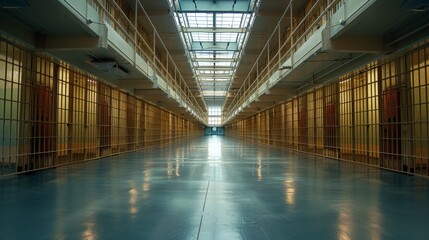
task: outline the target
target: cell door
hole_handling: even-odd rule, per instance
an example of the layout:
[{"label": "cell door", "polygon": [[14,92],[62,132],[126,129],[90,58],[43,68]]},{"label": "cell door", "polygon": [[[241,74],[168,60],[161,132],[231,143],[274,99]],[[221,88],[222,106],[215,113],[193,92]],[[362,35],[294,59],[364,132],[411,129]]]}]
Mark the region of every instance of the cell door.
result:
[{"label": "cell door", "polygon": [[301,150],[307,150],[308,144],[308,121],[307,96],[303,96],[298,99],[298,115],[297,113],[298,121],[297,123],[298,127],[298,149]]},{"label": "cell door", "polygon": [[337,105],[334,103],[329,103],[324,106],[324,112],[323,110],[324,116],[323,115],[324,129],[324,135],[325,139],[324,144],[325,148],[338,148],[338,131],[339,119],[337,115]]},{"label": "cell door", "polygon": [[299,142],[302,146],[302,147],[307,145],[308,141],[308,116],[307,111],[308,110],[304,109],[298,112],[298,134]]},{"label": "cell door", "polygon": [[110,147],[111,143],[111,120],[110,107],[109,105],[106,101],[102,100],[99,106],[99,121],[100,141],[100,149],[105,149]]},{"label": "cell door", "polygon": [[136,133],[136,119],[135,104],[134,106],[135,100],[133,100],[129,99],[127,107],[127,140],[128,150],[132,150],[135,148],[136,144],[136,137],[135,139]]},{"label": "cell door", "polygon": [[383,105],[382,114],[381,143],[381,163],[383,167],[394,168],[392,169],[400,170],[401,168],[399,161],[401,152],[401,125],[400,102],[400,93],[398,88],[390,88],[384,90],[382,97]]},{"label": "cell door", "polygon": [[50,87],[46,86],[36,85],[35,90],[34,107],[33,116],[32,139],[32,146],[31,150],[33,157],[29,167],[31,169],[35,169],[40,168],[47,167],[52,165],[53,137],[53,93]]},{"label": "cell door", "polygon": [[337,103],[327,103],[323,108],[323,127],[324,141],[325,155],[332,157],[338,157],[339,147],[339,117],[337,113]]}]

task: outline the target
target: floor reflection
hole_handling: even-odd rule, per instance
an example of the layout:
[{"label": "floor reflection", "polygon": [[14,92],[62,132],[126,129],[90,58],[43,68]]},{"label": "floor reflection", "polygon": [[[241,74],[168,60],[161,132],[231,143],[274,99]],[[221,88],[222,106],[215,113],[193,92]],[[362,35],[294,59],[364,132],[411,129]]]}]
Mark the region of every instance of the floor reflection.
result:
[{"label": "floor reflection", "polygon": [[[144,180],[142,188],[144,192],[148,192],[150,189],[151,175],[151,171],[149,170],[145,170],[144,173]],[[145,194],[144,197],[147,197],[147,194]]]},{"label": "floor reflection", "polygon": [[351,208],[352,207],[348,204],[343,204],[339,207],[338,226],[338,240],[351,240],[352,238],[351,232],[352,230],[352,219],[350,214]]},{"label": "floor reflection", "polygon": [[378,206],[371,206],[368,210],[369,217],[369,221],[370,227],[369,225],[370,230],[370,234],[371,240],[380,240],[381,238],[381,214],[380,214]]},{"label": "floor reflection", "polygon": [[138,191],[134,188],[133,188],[129,191],[130,197],[129,201],[130,207],[130,213],[133,215],[138,213],[137,201],[138,199]]},{"label": "floor reflection", "polygon": [[96,224],[94,220],[90,218],[84,223],[85,229],[82,234],[82,239],[85,240],[94,240],[99,239],[95,230],[96,226]]},{"label": "floor reflection", "polygon": [[218,136],[211,136],[208,140],[208,161],[210,165],[215,165],[220,163],[221,162],[222,150],[222,142],[220,137]]},{"label": "floor reflection", "polygon": [[263,160],[261,155],[259,152],[258,156],[258,160],[257,164],[258,162],[257,173],[258,181],[262,181],[263,177],[262,170],[263,163],[262,162]]},{"label": "floor reflection", "polygon": [[291,205],[295,204],[295,183],[293,178],[292,177],[288,177],[284,182],[285,194],[285,199],[287,204]]}]

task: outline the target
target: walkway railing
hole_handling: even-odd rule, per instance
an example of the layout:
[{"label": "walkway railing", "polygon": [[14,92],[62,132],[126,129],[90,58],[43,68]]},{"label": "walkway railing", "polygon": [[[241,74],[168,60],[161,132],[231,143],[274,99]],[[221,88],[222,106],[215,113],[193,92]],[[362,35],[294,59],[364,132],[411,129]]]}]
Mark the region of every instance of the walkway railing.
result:
[{"label": "walkway railing", "polygon": [[[126,1],[102,0],[86,0],[87,8],[91,7],[99,14],[100,18],[98,23],[103,24],[107,24],[113,28],[130,46],[134,48],[134,63],[138,68],[136,61],[136,54],[144,59],[148,65],[157,73],[150,77],[152,81],[156,84],[157,80],[157,76],[161,77],[167,84],[167,94],[170,94],[170,90],[175,92],[180,98],[180,100],[176,99],[182,107],[188,108],[198,118],[202,121],[207,121],[207,115],[205,112],[205,106],[201,106],[190,89],[180,72],[172,57],[139,0],[134,2],[137,4],[131,8]],[[65,0],[71,7],[75,3]],[[144,18],[144,23],[140,19]]]},{"label": "walkway railing", "polygon": [[227,121],[238,112],[241,110],[241,106],[264,84],[266,84],[273,75],[280,70],[283,63],[290,58],[292,66],[288,66],[288,69],[293,68],[294,59],[293,61],[294,54],[311,36],[323,26],[338,9],[347,2],[344,0],[309,0],[302,11],[297,14],[293,12],[293,1],[290,2],[283,14],[274,30],[243,83],[235,95],[229,106],[224,106],[224,110],[225,115],[230,117]]}]

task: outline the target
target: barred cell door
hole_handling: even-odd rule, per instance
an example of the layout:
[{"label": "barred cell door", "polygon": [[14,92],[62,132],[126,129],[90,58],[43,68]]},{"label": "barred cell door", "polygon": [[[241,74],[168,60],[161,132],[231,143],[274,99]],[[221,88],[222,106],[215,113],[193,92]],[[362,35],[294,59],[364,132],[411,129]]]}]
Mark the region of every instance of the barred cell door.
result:
[{"label": "barred cell door", "polygon": [[299,150],[307,150],[308,138],[308,115],[307,110],[305,107],[304,109],[298,112],[298,132]]},{"label": "barred cell door", "polygon": [[53,165],[52,153],[53,149],[53,142],[54,138],[53,133],[53,93],[49,86],[36,85],[34,94],[33,124],[32,127],[32,140],[31,149],[32,157],[30,163],[29,169],[36,169],[51,166]]},{"label": "barred cell door", "polygon": [[339,117],[337,111],[337,103],[329,103],[324,106],[323,111],[323,119],[324,141],[325,155],[332,157],[339,157]]},{"label": "barred cell door", "polygon": [[102,101],[99,106],[99,121],[100,141],[100,150],[106,149],[110,147],[111,143],[111,122],[110,107],[107,101]]},{"label": "barred cell door", "polygon": [[391,88],[383,90],[382,98],[383,104],[382,115],[381,138],[381,167],[387,167],[392,169],[401,170],[402,167],[400,163],[401,145],[401,124],[400,101],[400,93],[399,88]]}]

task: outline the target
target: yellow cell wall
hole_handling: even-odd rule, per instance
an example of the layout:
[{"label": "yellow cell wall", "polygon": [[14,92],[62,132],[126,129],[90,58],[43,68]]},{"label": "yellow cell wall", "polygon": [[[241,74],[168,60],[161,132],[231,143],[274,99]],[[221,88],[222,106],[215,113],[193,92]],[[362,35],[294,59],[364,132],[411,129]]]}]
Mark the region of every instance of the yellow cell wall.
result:
[{"label": "yellow cell wall", "polygon": [[203,135],[203,126],[194,122],[190,122],[163,109],[159,108],[128,93],[122,91],[85,72],[71,66],[66,63],[27,51],[4,40],[0,39],[0,175],[5,175],[47,168],[125,152],[169,143],[179,140]]},{"label": "yellow cell wall", "polygon": [[429,43],[418,48],[394,57],[373,62],[342,76],[329,84],[319,86],[271,108],[258,113],[246,119],[230,124],[226,128],[227,135],[254,142],[262,143],[335,158],[423,176],[429,176],[428,164],[429,160],[429,122],[428,118],[429,106]]}]

